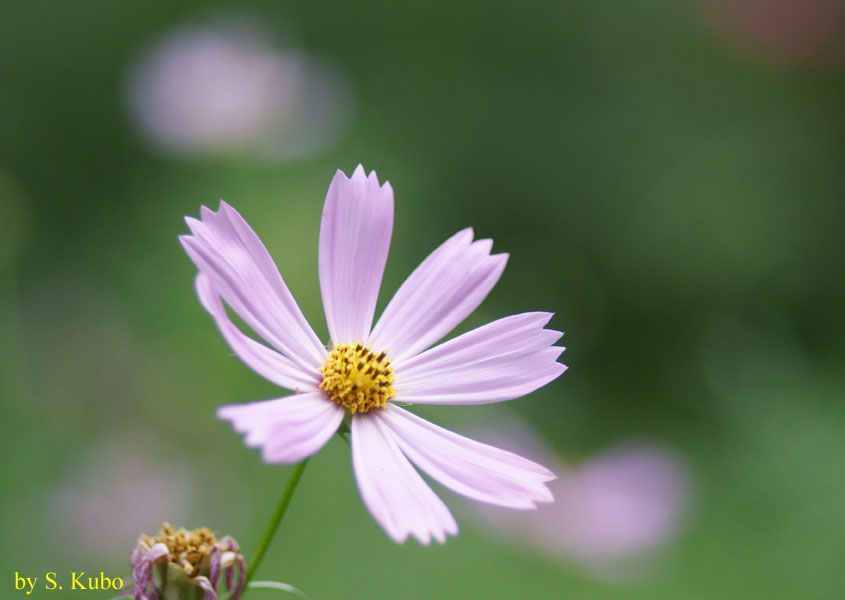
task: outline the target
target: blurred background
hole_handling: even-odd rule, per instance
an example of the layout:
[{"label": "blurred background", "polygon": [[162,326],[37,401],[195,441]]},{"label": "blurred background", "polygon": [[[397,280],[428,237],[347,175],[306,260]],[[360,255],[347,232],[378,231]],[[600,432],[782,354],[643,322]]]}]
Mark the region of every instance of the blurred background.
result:
[{"label": "blurred background", "polygon": [[[155,533],[162,521],[232,534],[250,557],[290,470],[265,464],[213,413],[220,404],[277,397],[280,391],[235,360],[193,294],[193,267],[176,242],[186,216],[225,197],[259,233],[316,330],[326,340],[316,269],[318,225],[325,192],[337,167],[350,174],[359,161],[392,183],[396,196],[396,222],[380,307],[425,254],[468,224],[512,256],[501,282],[461,331],[515,311],[549,310],[565,335],[567,374],[534,395],[500,406],[419,410],[439,423],[543,460],[558,472],[555,505],[526,516],[471,505],[437,486],[463,530],[444,546],[393,545],[366,513],[353,481],[347,446],[335,439],[312,462],[258,577],[290,582],[315,598],[576,598],[580,599],[845,598],[845,277],[845,43],[845,4],[839,0],[658,0],[646,3],[564,2],[288,3],[254,0],[237,3],[31,0],[0,5],[0,343],[2,578],[10,591],[15,570],[29,576],[73,570],[128,577],[127,553],[140,532]],[[280,594],[253,590],[255,600]]]}]

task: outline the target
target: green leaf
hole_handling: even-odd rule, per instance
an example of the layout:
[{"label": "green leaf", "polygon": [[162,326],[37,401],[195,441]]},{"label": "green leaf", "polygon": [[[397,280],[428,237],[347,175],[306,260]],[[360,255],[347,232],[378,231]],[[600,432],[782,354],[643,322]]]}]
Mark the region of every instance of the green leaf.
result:
[{"label": "green leaf", "polygon": [[288,584],[279,582],[269,581],[252,581],[246,587],[250,589],[256,588],[257,589],[272,589],[281,590],[307,600],[310,600],[309,596],[302,591]]}]

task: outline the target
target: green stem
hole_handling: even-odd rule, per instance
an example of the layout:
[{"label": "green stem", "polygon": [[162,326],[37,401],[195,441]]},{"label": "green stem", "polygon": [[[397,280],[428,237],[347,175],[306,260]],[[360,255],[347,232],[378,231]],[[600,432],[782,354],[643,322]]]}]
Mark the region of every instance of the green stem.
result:
[{"label": "green stem", "polygon": [[308,458],[295,465],[294,469],[290,476],[276,508],[266,529],[262,539],[251,560],[248,564],[246,583],[248,585],[258,568],[272,540],[281,521],[284,516],[297,485],[308,462]]},{"label": "green stem", "polygon": [[350,444],[350,437],[351,429],[348,415],[347,414],[337,431],[336,434],[344,440],[348,444]]}]

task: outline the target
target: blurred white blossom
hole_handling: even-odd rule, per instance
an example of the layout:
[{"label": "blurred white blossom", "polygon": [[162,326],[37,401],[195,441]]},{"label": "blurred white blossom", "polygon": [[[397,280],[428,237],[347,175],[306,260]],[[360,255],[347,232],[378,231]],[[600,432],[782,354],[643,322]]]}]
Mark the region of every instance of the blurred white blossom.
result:
[{"label": "blurred white blossom", "polygon": [[276,47],[265,30],[249,21],[223,21],[207,26],[192,26],[178,29],[166,35],[145,52],[131,71],[128,88],[128,102],[133,117],[141,131],[157,149],[167,154],[188,155],[243,155],[266,160],[282,160],[316,153],[335,141],[344,130],[351,112],[351,95],[345,79],[335,66],[297,50]]}]

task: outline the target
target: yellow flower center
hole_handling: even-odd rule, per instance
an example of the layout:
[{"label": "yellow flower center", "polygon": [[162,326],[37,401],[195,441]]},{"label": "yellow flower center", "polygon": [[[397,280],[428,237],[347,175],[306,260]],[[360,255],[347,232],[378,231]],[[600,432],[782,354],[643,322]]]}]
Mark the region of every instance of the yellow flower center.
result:
[{"label": "yellow flower center", "polygon": [[322,380],[319,387],[325,390],[331,399],[348,409],[352,414],[359,412],[363,413],[386,407],[387,401],[397,394],[393,386],[394,376],[385,352],[376,355],[367,347],[360,343],[356,345],[346,344],[336,345],[330,352],[325,364],[320,370],[322,374]]},{"label": "yellow flower center", "polygon": [[142,540],[150,547],[157,543],[163,543],[167,546],[169,553],[169,561],[179,564],[190,577],[196,574],[204,561],[210,554],[217,541],[213,533],[207,528],[199,528],[189,532],[183,528],[175,529],[166,522],[156,537],[142,536]]}]

